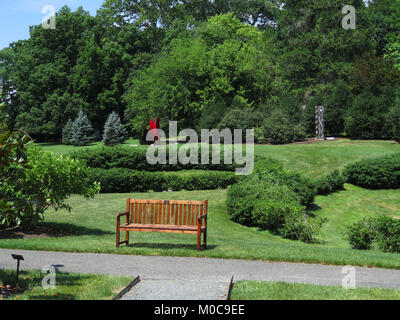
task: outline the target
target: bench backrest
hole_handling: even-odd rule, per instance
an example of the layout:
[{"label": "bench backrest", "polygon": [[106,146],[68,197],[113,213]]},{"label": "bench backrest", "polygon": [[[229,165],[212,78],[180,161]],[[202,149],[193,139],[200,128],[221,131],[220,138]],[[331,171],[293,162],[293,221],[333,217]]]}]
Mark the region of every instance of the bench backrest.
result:
[{"label": "bench backrest", "polygon": [[127,212],[130,212],[130,223],[137,224],[150,224],[173,225],[186,225],[195,226],[197,223],[197,219],[199,216],[206,215],[208,211],[208,200],[202,201],[163,200],[153,200],[133,199],[127,198]]}]

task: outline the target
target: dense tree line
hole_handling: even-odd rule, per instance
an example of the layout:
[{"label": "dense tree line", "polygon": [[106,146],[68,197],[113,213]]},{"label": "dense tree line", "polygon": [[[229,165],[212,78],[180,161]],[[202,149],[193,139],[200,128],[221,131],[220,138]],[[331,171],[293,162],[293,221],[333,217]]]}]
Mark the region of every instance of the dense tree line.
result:
[{"label": "dense tree line", "polygon": [[[115,111],[133,135],[143,137],[150,118],[160,117],[162,128],[170,120],[178,120],[180,127],[200,128],[257,128],[256,137],[260,142],[265,138],[278,142],[288,142],[303,138],[314,131],[314,106],[322,104],[326,109],[327,133],[333,135],[345,134],[353,138],[398,138],[400,120],[400,0],[380,0],[365,2],[361,0],[338,1],[334,0],[305,1],[251,0],[181,0],[106,0],[94,17],[82,9],[73,12],[66,6],[57,13],[57,29],[45,30],[40,26],[32,26],[30,39],[13,43],[7,48],[0,51],[0,85],[2,89],[1,101],[6,103],[6,115],[10,126],[23,129],[38,140],[59,139],[68,120],[75,119],[81,110],[87,115],[99,139],[109,114]],[[356,7],[356,29],[342,29],[342,9],[345,4]]]}]

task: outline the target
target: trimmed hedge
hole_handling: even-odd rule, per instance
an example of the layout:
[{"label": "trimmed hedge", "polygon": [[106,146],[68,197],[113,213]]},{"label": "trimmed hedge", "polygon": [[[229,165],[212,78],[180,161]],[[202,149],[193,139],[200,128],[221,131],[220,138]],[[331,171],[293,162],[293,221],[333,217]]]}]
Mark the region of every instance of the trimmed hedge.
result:
[{"label": "trimmed hedge", "polygon": [[367,159],[348,165],[343,172],[347,182],[358,186],[370,189],[395,189],[400,188],[400,154],[396,154],[373,159]]},{"label": "trimmed hedge", "polygon": [[[169,171],[192,170],[204,170],[227,171],[234,171],[236,167],[240,167],[239,165],[231,164],[224,164],[224,156],[223,151],[220,157],[220,164],[212,165],[212,154],[210,150],[210,157],[209,164],[191,164],[183,165],[179,163],[177,164],[169,164],[168,157],[167,158],[167,164],[157,164],[153,165],[148,163],[145,150],[121,147],[103,147],[103,148],[83,150],[71,153],[71,157],[81,160],[86,162],[87,166],[94,168],[108,169],[115,168],[122,168],[143,171],[155,172],[158,171]],[[201,155],[200,150],[198,155]]]},{"label": "trimmed hedge", "polygon": [[159,192],[171,190],[171,191],[190,190],[210,190],[214,189],[225,188],[237,182],[238,176],[231,172],[215,172],[197,173],[185,175],[180,175],[176,173],[149,172],[120,168],[105,169],[95,168],[90,168],[90,181],[95,182],[100,182],[102,193],[116,193],[145,192],[150,191]]}]

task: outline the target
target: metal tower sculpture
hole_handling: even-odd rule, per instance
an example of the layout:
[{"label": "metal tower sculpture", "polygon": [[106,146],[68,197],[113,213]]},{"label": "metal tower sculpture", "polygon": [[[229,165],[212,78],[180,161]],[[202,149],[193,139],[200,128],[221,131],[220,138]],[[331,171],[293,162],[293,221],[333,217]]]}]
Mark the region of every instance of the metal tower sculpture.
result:
[{"label": "metal tower sculpture", "polygon": [[325,138],[324,130],[325,128],[325,122],[324,118],[325,114],[325,111],[323,106],[316,106],[315,109],[316,129],[316,139],[320,140],[324,140]]}]

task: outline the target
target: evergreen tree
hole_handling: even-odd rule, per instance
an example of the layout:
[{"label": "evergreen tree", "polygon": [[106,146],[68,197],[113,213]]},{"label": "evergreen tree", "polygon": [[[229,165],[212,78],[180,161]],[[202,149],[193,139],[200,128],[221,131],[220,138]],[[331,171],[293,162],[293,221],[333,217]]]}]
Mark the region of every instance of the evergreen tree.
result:
[{"label": "evergreen tree", "polygon": [[62,133],[63,143],[66,145],[71,145],[72,143],[72,138],[74,131],[74,122],[70,119],[64,127],[62,131]]},{"label": "evergreen tree", "polygon": [[123,143],[127,140],[128,136],[126,129],[122,126],[120,118],[116,112],[112,112],[108,117],[104,127],[103,143],[108,146],[112,146]]},{"label": "evergreen tree", "polygon": [[75,120],[73,124],[73,132],[71,142],[74,146],[84,146],[94,141],[94,130],[85,113],[81,110],[78,116]]}]

